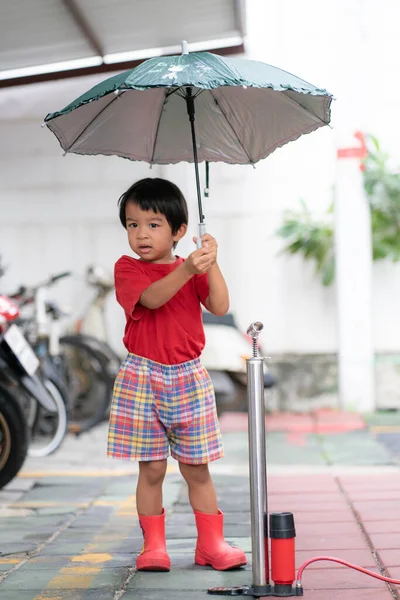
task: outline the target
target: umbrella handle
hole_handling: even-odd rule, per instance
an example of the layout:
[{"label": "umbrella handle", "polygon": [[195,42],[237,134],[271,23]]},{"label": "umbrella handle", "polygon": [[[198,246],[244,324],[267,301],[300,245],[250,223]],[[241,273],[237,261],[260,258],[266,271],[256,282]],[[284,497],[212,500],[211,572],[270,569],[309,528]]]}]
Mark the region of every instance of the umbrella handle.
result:
[{"label": "umbrella handle", "polygon": [[196,245],[197,249],[201,248],[202,246],[201,238],[206,232],[206,224],[203,222],[198,224],[198,236],[196,241]]}]

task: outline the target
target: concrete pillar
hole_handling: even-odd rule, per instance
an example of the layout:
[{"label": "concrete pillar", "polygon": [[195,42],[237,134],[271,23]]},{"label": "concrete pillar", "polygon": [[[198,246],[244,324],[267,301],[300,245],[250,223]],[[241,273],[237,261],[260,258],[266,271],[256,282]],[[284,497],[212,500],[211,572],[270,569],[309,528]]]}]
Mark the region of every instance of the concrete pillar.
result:
[{"label": "concrete pillar", "polygon": [[356,134],[359,143],[353,141],[349,148],[339,143],[337,155],[337,173],[335,207],[335,250],[337,297],[339,389],[339,399],[341,408],[365,413],[375,410],[374,356],[372,335],[371,312],[372,288],[372,257],[370,212],[364,188],[360,160],[365,152],[364,140],[362,134]]}]

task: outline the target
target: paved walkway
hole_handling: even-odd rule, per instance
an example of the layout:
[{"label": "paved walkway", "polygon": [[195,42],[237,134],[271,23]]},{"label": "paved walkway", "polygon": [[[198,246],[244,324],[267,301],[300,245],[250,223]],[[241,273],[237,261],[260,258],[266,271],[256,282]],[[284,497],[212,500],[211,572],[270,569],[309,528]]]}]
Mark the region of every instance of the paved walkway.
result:
[{"label": "paved walkway", "polygon": [[[138,573],[132,566],[143,544],[136,516],[134,492],[137,466],[104,459],[106,427],[102,426],[79,439],[70,438],[57,454],[44,460],[28,460],[19,478],[0,492],[0,600],[127,600],[131,599],[190,600],[205,599],[207,587],[252,584],[251,566],[238,571],[223,573],[194,566],[195,527],[185,488],[173,460],[165,484],[164,502],[168,516],[167,535],[172,564],[171,573]],[[335,556],[400,579],[400,483],[399,460],[393,436],[400,435],[394,419],[372,419],[370,428],[357,416],[322,411],[311,416],[277,415],[267,418],[268,494],[270,511],[293,511],[296,524],[296,567],[308,559],[321,554]],[[251,561],[246,415],[225,413],[221,418],[227,457],[212,466],[221,508],[225,513],[227,540],[244,548]],[[303,577],[304,597],[310,600],[356,599],[387,600],[399,597],[397,588],[330,562],[317,562],[306,570]],[[392,436],[390,445],[382,437],[386,435]]]}]

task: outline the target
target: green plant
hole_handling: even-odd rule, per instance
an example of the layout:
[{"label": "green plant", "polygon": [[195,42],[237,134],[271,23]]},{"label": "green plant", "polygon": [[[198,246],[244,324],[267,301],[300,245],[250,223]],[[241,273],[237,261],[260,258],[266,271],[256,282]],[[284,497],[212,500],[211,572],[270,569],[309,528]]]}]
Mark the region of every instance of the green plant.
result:
[{"label": "green plant", "polygon": [[323,285],[327,286],[331,284],[334,278],[333,227],[332,219],[333,207],[333,203],[322,221],[317,221],[310,212],[304,200],[300,199],[301,211],[288,211],[285,213],[284,224],[277,230],[276,234],[290,242],[284,247],[283,251],[290,254],[301,254],[304,259],[313,259],[316,264],[316,272],[321,275]]},{"label": "green plant", "polygon": [[[383,152],[378,141],[374,136],[368,135],[366,139],[368,152],[363,167],[364,186],[370,205],[373,260],[381,260],[387,258],[395,262],[400,260],[400,173],[391,169],[389,164],[390,158],[387,153]],[[316,271],[320,276],[324,286],[328,286],[334,281],[335,265],[333,243],[334,239],[333,218],[334,204],[330,206],[323,219],[317,220],[310,212],[304,200],[300,200],[301,209],[297,211],[286,211],[284,218],[284,222],[276,232],[278,236],[288,241],[283,249],[285,253],[302,255],[304,259],[313,260],[316,265]]]}]

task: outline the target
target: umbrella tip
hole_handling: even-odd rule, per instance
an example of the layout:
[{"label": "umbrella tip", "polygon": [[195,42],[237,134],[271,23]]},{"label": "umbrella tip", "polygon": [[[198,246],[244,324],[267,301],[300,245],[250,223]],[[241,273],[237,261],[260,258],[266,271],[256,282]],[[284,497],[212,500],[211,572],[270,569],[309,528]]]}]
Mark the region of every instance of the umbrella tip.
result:
[{"label": "umbrella tip", "polygon": [[182,55],[189,54],[188,43],[188,42],[184,40],[184,41],[181,42]]}]

